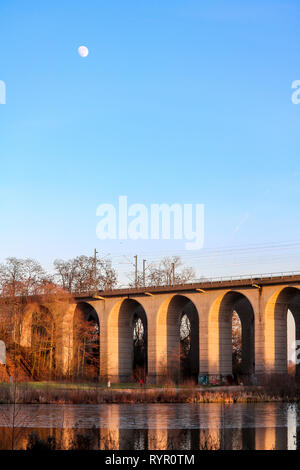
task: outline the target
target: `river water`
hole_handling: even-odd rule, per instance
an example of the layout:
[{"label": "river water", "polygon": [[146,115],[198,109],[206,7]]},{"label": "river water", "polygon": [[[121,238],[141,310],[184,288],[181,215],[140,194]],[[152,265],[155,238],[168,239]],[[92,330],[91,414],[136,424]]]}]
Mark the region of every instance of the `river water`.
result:
[{"label": "river water", "polygon": [[300,406],[296,404],[266,403],[253,403],[249,404],[138,404],[78,405],[15,405],[0,405],[0,449],[25,449],[34,439],[34,435],[45,441],[51,436],[56,448],[61,449],[83,448],[88,449],[146,449],[155,450],[258,449],[300,449]]}]

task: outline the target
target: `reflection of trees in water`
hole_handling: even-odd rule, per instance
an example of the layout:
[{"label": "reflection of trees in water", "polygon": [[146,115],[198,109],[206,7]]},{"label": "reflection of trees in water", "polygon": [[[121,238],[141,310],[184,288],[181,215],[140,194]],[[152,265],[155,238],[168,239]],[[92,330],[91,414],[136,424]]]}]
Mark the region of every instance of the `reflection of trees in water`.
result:
[{"label": "reflection of trees in water", "polygon": [[[272,441],[271,449],[287,449],[286,428],[247,428],[240,429],[222,428],[213,431],[209,429],[170,429],[166,430],[128,429],[119,429],[117,435],[113,430],[93,428],[89,429],[79,428],[34,428],[25,427],[16,429],[15,449],[50,450],[71,450],[76,449],[85,450],[178,450],[253,450],[257,447],[255,437],[258,430],[266,447],[270,436]],[[11,449],[11,435],[6,427],[0,427],[0,449]],[[157,436],[153,439],[155,432]],[[299,442],[296,447],[299,449]]]}]

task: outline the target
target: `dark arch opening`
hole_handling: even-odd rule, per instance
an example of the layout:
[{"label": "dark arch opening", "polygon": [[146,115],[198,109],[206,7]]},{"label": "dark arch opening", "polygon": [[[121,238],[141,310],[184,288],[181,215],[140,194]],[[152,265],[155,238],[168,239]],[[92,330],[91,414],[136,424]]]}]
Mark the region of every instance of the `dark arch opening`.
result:
[{"label": "dark arch opening", "polygon": [[73,334],[73,371],[74,377],[82,379],[83,378],[91,380],[98,380],[100,365],[100,327],[98,315],[94,308],[90,304],[83,302],[78,303],[74,313]]},{"label": "dark arch opening", "polygon": [[[275,373],[287,373],[288,369],[288,347],[291,346],[294,350],[296,360],[296,355],[298,351],[296,350],[297,344],[291,345],[288,344],[288,321],[289,311],[292,316],[294,321],[294,341],[300,341],[300,290],[293,287],[286,287],[279,295],[276,301],[274,314],[275,342]],[[298,381],[300,377],[300,364],[297,364],[297,359],[296,361],[294,375]]]},{"label": "dark arch opening", "polygon": [[[220,368],[222,375],[227,376],[228,380],[247,381],[255,371],[254,338],[254,312],[251,303],[243,294],[236,292],[229,292],[224,297],[221,303],[219,319],[219,339],[220,343],[219,354]],[[236,318],[237,325],[240,320],[241,331],[240,334],[241,350],[235,355],[234,347],[233,322]],[[234,370],[232,365],[236,365],[236,360],[238,360],[238,367]]]},{"label": "dark arch opening", "polygon": [[119,343],[119,380],[122,381],[134,380],[135,381],[146,380],[148,369],[148,327],[146,314],[141,304],[132,299],[126,299],[122,304],[120,308],[118,321]]},{"label": "dark arch opening", "polygon": [[168,374],[175,382],[191,379],[197,381],[199,373],[199,319],[197,309],[191,300],[184,296],[176,295],[171,301],[168,307],[167,316],[167,364]]}]

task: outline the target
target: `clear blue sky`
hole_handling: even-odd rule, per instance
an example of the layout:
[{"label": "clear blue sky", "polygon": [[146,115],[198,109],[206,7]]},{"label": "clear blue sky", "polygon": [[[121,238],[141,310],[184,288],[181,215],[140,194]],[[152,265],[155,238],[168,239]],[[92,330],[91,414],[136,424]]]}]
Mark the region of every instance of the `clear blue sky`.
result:
[{"label": "clear blue sky", "polygon": [[[0,105],[0,150],[1,160],[0,183],[0,259],[10,256],[35,257],[47,266],[57,257],[67,258],[82,253],[92,253],[93,248],[113,254],[137,250],[141,253],[166,249],[183,250],[183,243],[154,242],[122,245],[118,242],[101,242],[96,237],[96,207],[103,202],[116,203],[119,195],[128,195],[129,203],[205,203],[205,247],[258,244],[300,239],[300,161],[299,156],[300,107],[291,103],[291,82],[300,78],[300,2],[296,0],[193,1],[189,0],[73,1],[2,0],[0,6],[0,77],[7,85],[7,105]],[[76,50],[82,44],[89,48],[90,56],[81,59]]]}]

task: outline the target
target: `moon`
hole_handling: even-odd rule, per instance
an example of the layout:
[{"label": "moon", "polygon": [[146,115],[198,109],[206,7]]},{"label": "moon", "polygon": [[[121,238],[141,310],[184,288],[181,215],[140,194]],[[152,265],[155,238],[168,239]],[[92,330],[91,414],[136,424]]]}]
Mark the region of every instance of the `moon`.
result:
[{"label": "moon", "polygon": [[82,45],[78,47],[78,52],[80,56],[84,58],[88,56],[89,52],[88,48],[86,46]]}]

